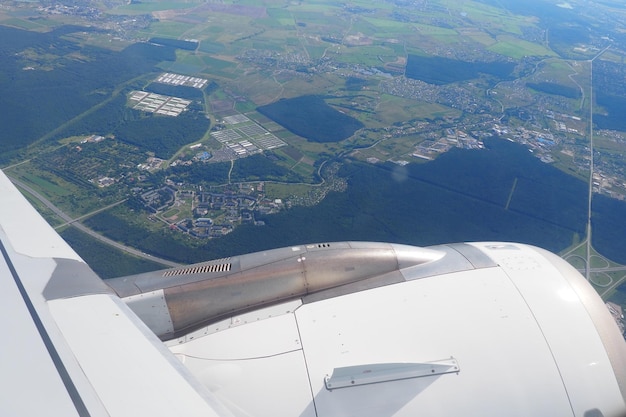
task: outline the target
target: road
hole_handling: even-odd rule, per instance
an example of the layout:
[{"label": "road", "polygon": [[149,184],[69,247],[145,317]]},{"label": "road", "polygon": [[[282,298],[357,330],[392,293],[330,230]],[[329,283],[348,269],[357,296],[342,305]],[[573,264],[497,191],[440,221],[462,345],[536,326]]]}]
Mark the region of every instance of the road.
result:
[{"label": "road", "polygon": [[589,111],[589,137],[590,159],[590,163],[588,195],[588,203],[586,243],[586,260],[585,277],[589,281],[591,272],[590,261],[592,249],[591,247],[592,237],[592,209],[593,187],[594,161],[593,125],[593,62],[611,47],[608,45],[589,61],[590,65],[590,72]]},{"label": "road", "polygon": [[[591,268],[591,259],[593,255],[592,240],[592,209],[593,187],[594,162],[593,119],[593,62],[612,46],[608,45],[589,61],[590,69],[590,79],[589,77],[590,87],[588,100],[589,102],[589,147],[590,165],[588,183],[588,194],[587,215],[586,236],[584,240],[578,245],[562,255],[566,259],[570,256],[576,256],[585,262],[585,268],[578,270],[584,274],[589,282],[592,273],[626,272],[626,266]],[[598,291],[603,299],[614,289],[626,281],[626,273],[621,278],[613,281],[609,286]],[[585,257],[573,255],[575,251],[583,245],[585,246]],[[585,97],[583,89],[570,74],[570,79],[576,83],[580,88],[583,94],[581,105],[581,109],[584,104]]]},{"label": "road", "polygon": [[183,265],[168,260],[150,255],[131,247],[127,246],[103,236],[87,227],[78,221],[79,220],[97,212],[104,210],[122,202],[108,206],[88,215],[82,216],[76,219],[72,218],[53,204],[39,193],[23,182],[12,177],[8,178],[17,186],[27,192],[42,203],[56,215],[64,221],[64,225],[71,225],[76,228],[94,238],[110,246],[129,254],[161,264],[167,267],[179,267]]},{"label": "road", "polygon": [[588,208],[586,234],[586,260],[585,277],[589,282],[590,276],[591,241],[592,225],[592,208],[593,186],[594,160],[593,133],[593,58],[590,62],[590,77],[589,110],[589,137],[590,159],[590,165],[588,185]]},{"label": "road", "polygon": [[[124,199],[109,205],[96,210],[90,213],[81,216],[71,220],[72,221],[65,222],[60,225],[56,226],[55,229],[56,230],[68,225],[71,225],[84,219],[92,216],[96,214],[114,207],[127,201],[129,199]],[[48,203],[50,202],[46,200]]]},{"label": "road", "polygon": [[[599,292],[601,297],[605,300],[606,300],[607,295],[609,295],[611,291],[612,291],[626,281],[626,273],[622,278],[612,281],[612,283],[607,287],[602,290],[602,292]],[[621,269],[619,268],[605,268],[605,269],[598,271],[601,272],[618,271],[622,271],[622,272],[626,271],[626,267],[621,267]]]}]

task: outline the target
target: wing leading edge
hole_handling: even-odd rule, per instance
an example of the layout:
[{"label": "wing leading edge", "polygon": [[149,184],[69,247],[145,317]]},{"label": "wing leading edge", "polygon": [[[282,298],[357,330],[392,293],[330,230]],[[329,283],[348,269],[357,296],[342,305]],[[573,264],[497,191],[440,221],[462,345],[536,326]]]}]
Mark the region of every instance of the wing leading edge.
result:
[{"label": "wing leading edge", "polygon": [[595,290],[570,265],[554,255],[526,245],[491,243],[458,244],[424,248],[369,242],[343,242],[276,249],[178,269],[122,278],[105,285],[24,199],[0,171],[0,300],[3,310],[0,321],[8,336],[0,345],[0,415],[118,416],[122,415],[275,416],[328,417],[339,415],[385,416],[442,415],[525,415],[622,416],[626,410],[626,345]]},{"label": "wing leading edge", "polygon": [[0,206],[0,301],[4,314],[0,315],[0,324],[7,334],[0,346],[0,386],[2,391],[0,415],[126,416],[132,415],[169,416],[173,415],[200,416],[230,415],[203,386],[199,384],[143,323],[91,270],[82,260],[37,213],[4,174],[0,172],[0,192],[3,202]]}]

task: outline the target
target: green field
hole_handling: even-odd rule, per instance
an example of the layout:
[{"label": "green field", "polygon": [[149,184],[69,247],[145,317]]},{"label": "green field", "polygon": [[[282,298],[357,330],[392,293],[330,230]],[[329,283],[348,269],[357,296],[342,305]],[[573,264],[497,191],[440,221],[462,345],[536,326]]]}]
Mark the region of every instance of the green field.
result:
[{"label": "green field", "polygon": [[139,32],[140,36],[145,36],[146,38],[155,37],[161,37],[178,39],[184,35],[187,32],[193,29],[195,25],[190,23],[176,22],[162,21],[164,22],[159,21],[151,24],[149,30]]},{"label": "green field", "polygon": [[[559,88],[584,90],[586,100],[590,97],[590,63],[561,56],[545,35],[544,16],[530,17],[478,1],[434,0],[420,3],[418,7],[369,0],[293,2],[229,0],[219,2],[142,0],[103,8],[108,26],[94,19],[94,29],[101,23],[107,30],[72,30],[54,37],[55,43],[44,37],[14,50],[8,41],[6,59],[15,60],[15,73],[0,71],[0,80],[16,79],[25,98],[15,102],[5,95],[2,125],[9,129],[12,120],[39,120],[37,124],[19,123],[27,127],[43,127],[33,132],[14,131],[7,135],[35,145],[4,164],[35,158],[33,163],[12,170],[68,212],[80,215],[109,202],[127,197],[131,189],[158,188],[173,171],[164,169],[149,173],[135,171],[138,163],[155,154],[171,162],[189,162],[197,152],[189,149],[190,142],[203,144],[213,153],[225,146],[210,137],[211,129],[229,129],[216,123],[187,138],[193,120],[216,121],[237,113],[245,114],[290,145],[253,157],[234,160],[231,181],[266,181],[267,197],[309,199],[321,188],[312,185],[272,183],[267,179],[317,183],[319,166],[351,156],[349,164],[374,158],[384,161],[410,161],[415,168],[424,166],[423,161],[411,156],[417,144],[447,136],[447,129],[460,129],[477,138],[493,134],[494,123],[530,130],[546,130],[558,137],[553,166],[580,178],[586,177],[580,152],[586,147],[585,134],[561,133],[555,127],[561,113],[581,118],[589,104],[573,94],[558,94]],[[194,99],[193,110],[178,121],[127,109],[122,102],[128,91],[144,88],[160,70],[210,79],[210,86]],[[334,142],[314,143],[308,133],[321,131],[333,122],[319,119],[304,133],[277,117],[275,122],[257,112],[257,108],[286,99],[300,107],[299,97],[319,95],[334,113],[359,122],[359,128]],[[85,137],[93,133],[112,136],[141,149],[114,148],[113,154],[141,154],[104,165],[97,157],[86,158],[87,146],[68,157],[66,163],[81,152],[84,171],[63,175],[32,168],[47,163],[53,170],[55,162],[35,148],[69,137]],[[34,31],[42,31],[82,17],[59,14],[38,17],[36,9],[0,14],[0,23]],[[86,70],[91,71],[89,88],[81,90],[78,82],[49,96],[68,96],[46,112],[34,92],[45,94],[58,85],[57,70],[64,69],[70,75]],[[619,167],[626,145],[612,135],[598,135],[595,145],[599,160]],[[164,225],[126,207],[118,207],[114,216],[142,230],[161,234]],[[411,55],[449,60],[432,66],[433,77],[413,78],[407,67]],[[136,42],[156,37],[199,40],[197,50],[178,50]],[[206,184],[226,183],[230,161],[203,165],[199,175],[215,169],[215,178],[205,178]],[[624,55],[616,44],[594,63],[623,63]],[[160,215],[165,218],[192,217],[190,201]],[[588,55],[604,44],[598,36],[585,45],[567,44],[561,50],[585,49]],[[446,66],[459,73],[470,62],[481,69],[458,77],[439,78]],[[86,182],[109,174],[119,182],[109,188],[99,188]],[[568,128],[588,132],[587,118],[565,120]],[[323,106],[309,108],[299,125],[307,125]],[[485,69],[509,64],[513,70],[494,74]],[[176,125],[181,120],[190,123],[175,132],[160,127]],[[561,241],[583,239],[578,232],[560,236]],[[364,172],[386,168],[370,164],[360,168]],[[597,276],[600,287],[609,279]],[[105,47],[108,53],[86,45]],[[117,74],[129,74],[127,78],[115,78]],[[128,67],[119,63],[127,58]],[[428,66],[424,59],[417,65]],[[532,112],[541,105],[542,112]]]},{"label": "green field", "polygon": [[74,194],[66,184],[61,184],[59,180],[50,175],[45,176],[32,174],[31,171],[24,171],[20,169],[12,172],[18,173],[17,177],[28,185],[33,187],[39,192],[50,198],[60,198]]},{"label": "green field", "polygon": [[311,190],[314,186],[302,184],[281,184],[277,183],[267,182],[265,185],[265,191],[268,198],[274,199],[278,198],[285,199],[289,197],[295,196],[306,197]]},{"label": "green field", "polygon": [[120,6],[113,9],[109,9],[107,13],[122,15],[135,15],[149,13],[159,11],[189,9],[197,6],[203,3],[196,1],[192,1],[184,0],[178,1],[142,0],[141,2]]},{"label": "green field", "polygon": [[548,49],[540,45],[522,40],[509,36],[499,36],[497,39],[497,43],[489,47],[488,49],[494,52],[516,59],[520,59],[526,56],[556,56],[556,54]]},{"label": "green field", "polygon": [[378,109],[377,116],[382,125],[388,124],[392,124],[403,121],[415,119],[419,120],[443,118],[458,118],[462,114],[457,110],[437,103],[421,102],[390,95],[382,95],[380,103],[377,108]]}]

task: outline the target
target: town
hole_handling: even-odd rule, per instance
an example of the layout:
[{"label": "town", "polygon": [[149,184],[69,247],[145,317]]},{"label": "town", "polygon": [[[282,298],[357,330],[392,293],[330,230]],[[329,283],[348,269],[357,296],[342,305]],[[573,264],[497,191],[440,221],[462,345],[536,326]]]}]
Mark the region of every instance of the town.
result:
[{"label": "town", "polygon": [[[454,148],[482,150],[485,137],[497,137],[524,145],[537,158],[585,181],[593,158],[593,192],[619,199],[626,197],[626,165],[620,155],[626,147],[626,135],[617,130],[599,129],[591,132],[587,115],[582,113],[583,97],[576,95],[587,87],[581,80],[588,76],[588,58],[603,51],[610,39],[602,36],[574,46],[581,59],[560,59],[542,46],[521,52],[511,51],[509,57],[486,48],[455,50],[452,46],[431,40],[419,46],[428,54],[491,65],[517,62],[515,77],[501,77],[483,74],[465,82],[430,83],[407,75],[407,66],[412,56],[402,47],[403,23],[411,21],[417,32],[438,27],[441,22],[431,16],[406,16],[399,10],[384,19],[391,36],[382,37],[356,30],[344,36],[320,32],[303,20],[293,19],[299,43],[285,43],[282,36],[267,39],[267,49],[256,45],[217,54],[222,46],[207,39],[189,41],[197,49],[179,52],[179,58],[195,63],[201,55],[209,64],[205,69],[192,65],[165,70],[152,79],[152,83],[197,90],[205,101],[135,89],[127,93],[127,106],[137,113],[177,119],[201,109],[199,117],[212,120],[210,130],[199,140],[182,145],[174,157],[160,157],[109,135],[82,135],[81,142],[41,157],[42,166],[76,183],[88,183],[119,198],[131,196],[150,213],[150,222],[164,222],[169,227],[202,239],[225,235],[241,224],[263,224],[259,217],[302,205],[317,205],[329,192],[346,190],[347,180],[338,176],[342,156],[374,164],[392,163],[400,165],[429,162]],[[264,119],[255,110],[258,104],[276,100],[295,86],[311,93],[323,92],[328,103],[342,113],[371,119],[354,136],[337,144],[303,146],[303,139]],[[103,13],[100,8],[69,3],[38,6],[36,13],[51,19],[71,17],[103,32],[89,38],[120,48],[134,42],[151,42],[144,30],[157,22],[184,15],[186,11],[161,11],[126,14]],[[258,177],[254,180],[230,177],[234,167],[243,159],[264,157],[290,171],[299,173],[301,181]],[[172,175],[172,170],[199,166],[208,169],[219,164],[221,171],[212,182],[202,184]],[[255,19],[264,14],[263,7],[222,7],[209,4],[197,9],[201,13],[221,13]],[[360,16],[368,21],[377,11],[347,5],[336,9],[337,17]],[[519,36],[519,47],[530,48],[529,43],[543,44],[543,32],[526,28]],[[539,91],[546,82],[576,90],[570,97],[551,90]],[[264,31],[252,27],[234,43],[262,35]],[[110,7],[126,10],[144,6],[112,1]],[[107,152],[111,160],[106,164],[89,147],[99,147],[97,152]],[[28,4],[15,4],[8,8],[27,12]],[[294,29],[290,26],[275,26],[278,31]],[[595,138],[592,156],[590,145],[590,134]],[[556,67],[567,68],[558,75],[552,68]],[[157,184],[150,177],[162,172]],[[371,47],[377,54],[365,53]]]}]

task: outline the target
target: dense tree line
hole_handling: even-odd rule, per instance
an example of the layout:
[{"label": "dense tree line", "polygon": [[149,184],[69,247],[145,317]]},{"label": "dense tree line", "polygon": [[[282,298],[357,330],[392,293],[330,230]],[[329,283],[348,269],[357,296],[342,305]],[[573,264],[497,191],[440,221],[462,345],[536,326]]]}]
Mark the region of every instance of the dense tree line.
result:
[{"label": "dense tree line", "polygon": [[126,106],[126,93],[122,92],[96,110],[88,114],[68,125],[63,129],[57,132],[51,139],[60,139],[64,137],[94,134],[105,136],[111,134],[124,120],[136,117],[133,110]]},{"label": "dense tree line", "polygon": [[[184,240],[182,233],[165,231],[151,236],[133,226],[127,227],[123,218],[102,213],[87,221],[114,238],[140,247],[149,252],[183,262],[195,262],[278,247],[305,243],[350,240],[377,240],[419,245],[430,245],[459,241],[494,240],[517,241],[534,244],[557,252],[570,245],[576,235],[582,236],[585,228],[586,191],[583,183],[534,158],[524,148],[506,141],[496,139],[488,143],[489,150],[474,151],[460,150],[446,154],[431,163],[401,167],[394,165],[374,166],[353,161],[344,165],[339,174],[348,178],[349,186],[345,193],[332,192],[316,207],[295,207],[279,214],[263,216],[256,212],[255,217],[266,222],[262,230],[252,225],[243,225],[224,237],[212,240]],[[515,178],[519,179],[507,210],[507,203]],[[595,239],[602,239],[594,232]]]},{"label": "dense tree line", "polygon": [[127,275],[136,274],[164,268],[162,265],[146,260],[136,258],[130,255],[126,255],[114,249],[109,246],[89,237],[75,228],[69,227],[59,234],[66,240],[85,262],[92,267],[99,276],[104,279]]},{"label": "dense tree line", "polygon": [[302,177],[287,168],[272,161],[266,156],[262,154],[258,154],[249,157],[236,160],[231,175],[231,181],[243,181],[270,180],[292,182],[298,182],[303,181]]},{"label": "dense tree line", "polygon": [[196,163],[189,165],[179,165],[170,167],[168,171],[170,178],[175,182],[184,182],[194,184],[210,184],[215,185],[227,183],[228,178],[228,173],[230,169],[230,162],[221,162],[219,163]]},{"label": "dense tree line", "polygon": [[210,120],[203,114],[191,111],[185,111],[177,117],[164,116],[149,114],[123,121],[114,129],[113,133],[118,139],[130,144],[154,153],[157,157],[168,159],[184,145],[199,140],[210,127]]},{"label": "dense tree line", "polygon": [[[262,154],[259,154],[248,157],[235,160],[231,174],[231,181],[236,182],[266,180],[286,181],[299,182],[304,180],[301,176],[278,164]],[[231,164],[229,162],[209,163],[196,163],[189,165],[179,165],[171,167],[168,172],[170,179],[176,182],[184,182],[194,184],[208,184],[217,185],[227,183]]]},{"label": "dense tree line", "polygon": [[[111,92],[121,83],[154,70],[159,62],[175,59],[174,48],[144,44],[134,44],[120,52],[116,52],[88,46],[79,46],[63,39],[60,35],[87,28],[67,27],[43,34],[0,26],[0,116],[0,123],[3,127],[0,139],[4,152],[26,146],[71,119],[110,97]],[[87,58],[79,60],[73,57],[76,51]]]},{"label": "dense tree line", "polygon": [[130,145],[136,146],[145,152],[153,152],[159,157],[166,159],[170,157],[181,147],[202,138],[210,126],[210,120],[202,113],[191,110],[185,111],[177,117],[163,116],[134,110],[126,106],[126,93],[121,93],[115,98],[98,109],[65,128],[57,134],[55,138],[77,135],[95,134],[104,135],[113,135],[118,139]]},{"label": "dense tree line", "polygon": [[346,90],[351,91],[358,91],[368,84],[368,80],[367,79],[351,76],[350,76],[346,79],[345,84]]},{"label": "dense tree line", "polygon": [[175,260],[182,263],[193,263],[208,259],[209,254],[193,245],[202,242],[186,236],[181,233],[164,229],[159,232],[152,232],[136,224],[129,222],[126,217],[115,210],[100,213],[86,220],[85,225],[113,239],[133,247],[140,248],[144,251],[163,258]]}]

